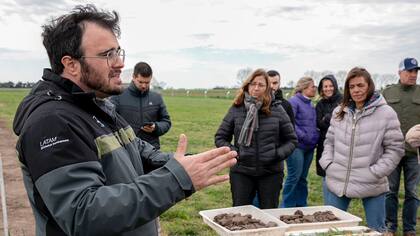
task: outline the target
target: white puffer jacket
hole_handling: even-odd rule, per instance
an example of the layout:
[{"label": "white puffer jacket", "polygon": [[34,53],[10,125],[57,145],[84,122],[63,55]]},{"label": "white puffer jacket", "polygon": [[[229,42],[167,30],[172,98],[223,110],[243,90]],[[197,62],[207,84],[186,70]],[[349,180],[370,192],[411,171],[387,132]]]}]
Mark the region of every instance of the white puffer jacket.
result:
[{"label": "white puffer jacket", "polygon": [[[340,197],[345,196],[352,198],[363,198],[377,196],[389,190],[387,177],[396,167],[404,154],[404,138],[400,128],[400,123],[395,112],[386,102],[382,95],[375,94],[376,99],[366,106],[358,113],[353,111],[347,107],[344,109],[345,113],[341,121],[333,118],[329,127],[324,144],[324,149],[320,163],[323,169],[326,170],[326,182],[329,190]],[[340,106],[333,111],[335,118]]]}]

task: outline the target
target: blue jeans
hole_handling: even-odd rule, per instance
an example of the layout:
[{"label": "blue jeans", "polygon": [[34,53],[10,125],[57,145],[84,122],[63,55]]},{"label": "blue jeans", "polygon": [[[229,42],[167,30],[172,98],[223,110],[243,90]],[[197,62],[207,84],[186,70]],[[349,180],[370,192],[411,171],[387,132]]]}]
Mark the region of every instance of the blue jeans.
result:
[{"label": "blue jeans", "polygon": [[386,224],[390,232],[396,232],[398,225],[398,196],[400,181],[401,171],[404,171],[404,185],[405,189],[403,209],[402,214],[403,228],[403,232],[416,232],[417,209],[419,204],[419,200],[417,194],[417,186],[419,179],[420,173],[418,161],[416,156],[409,156],[405,155],[396,168],[388,177],[390,189],[386,196]]},{"label": "blue jeans", "polygon": [[[386,232],[385,219],[385,193],[378,196],[363,198],[362,200],[364,208],[367,224],[368,227],[373,229],[379,232]],[[342,210],[347,211],[349,205],[352,199],[345,196],[339,197],[327,189],[328,192],[327,205],[331,205]]]},{"label": "blue jeans", "polygon": [[323,197],[324,205],[327,205],[327,200],[329,192],[329,190],[328,190],[326,182],[325,177],[322,177],[322,183]]},{"label": "blue jeans", "polygon": [[283,194],[283,200],[280,207],[302,207],[307,206],[307,201],[308,193],[307,182],[306,178],[307,178],[310,167],[313,157],[314,149],[306,150],[296,148],[291,155],[287,158],[287,177],[284,185]]}]

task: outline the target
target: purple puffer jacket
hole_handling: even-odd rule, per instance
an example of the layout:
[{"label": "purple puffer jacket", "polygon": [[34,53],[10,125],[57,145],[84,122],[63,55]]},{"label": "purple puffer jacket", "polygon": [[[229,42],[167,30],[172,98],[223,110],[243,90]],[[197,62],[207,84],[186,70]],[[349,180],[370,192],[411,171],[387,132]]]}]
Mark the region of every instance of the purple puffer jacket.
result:
[{"label": "purple puffer jacket", "polygon": [[295,118],[295,128],[296,134],[298,138],[298,147],[305,150],[314,149],[317,143],[319,136],[319,131],[316,124],[316,112],[315,108],[311,105],[311,100],[305,97],[301,93],[297,93],[288,100],[292,106]]}]

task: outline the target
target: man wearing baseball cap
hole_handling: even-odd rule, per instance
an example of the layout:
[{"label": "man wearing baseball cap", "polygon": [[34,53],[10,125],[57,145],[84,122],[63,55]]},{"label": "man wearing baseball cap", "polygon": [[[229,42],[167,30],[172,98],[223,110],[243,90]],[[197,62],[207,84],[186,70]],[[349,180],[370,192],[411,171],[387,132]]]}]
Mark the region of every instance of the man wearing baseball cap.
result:
[{"label": "man wearing baseball cap", "polygon": [[[417,158],[416,150],[407,144],[405,146],[405,155],[396,168],[388,177],[390,189],[386,196],[386,224],[390,235],[396,235],[398,224],[398,196],[401,172],[404,173],[405,196],[402,215],[403,229],[404,236],[416,236],[416,228],[417,210],[419,202],[417,194],[417,186],[420,176],[420,167]],[[383,92],[383,94],[388,103],[396,112],[400,121],[403,134],[406,135],[407,131],[415,125],[420,123],[420,85],[416,84],[419,67],[416,58],[405,58],[400,62],[398,71],[399,77],[399,82],[386,88]]]}]

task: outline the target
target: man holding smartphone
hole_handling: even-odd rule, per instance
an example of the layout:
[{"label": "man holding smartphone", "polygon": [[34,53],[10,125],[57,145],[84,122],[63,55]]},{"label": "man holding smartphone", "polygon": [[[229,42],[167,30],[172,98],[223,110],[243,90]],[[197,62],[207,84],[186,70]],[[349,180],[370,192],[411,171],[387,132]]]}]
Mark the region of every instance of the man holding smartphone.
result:
[{"label": "man holding smartphone", "polygon": [[150,83],[153,77],[153,72],[151,67],[145,62],[140,62],[135,65],[133,73],[132,81],[127,89],[120,95],[111,97],[111,101],[116,105],[116,111],[131,125],[135,132],[136,136],[153,145],[156,149],[160,149],[160,145],[159,136],[161,136],[168,132],[171,126],[171,121],[164,102],[161,95],[153,91],[150,91]]}]

